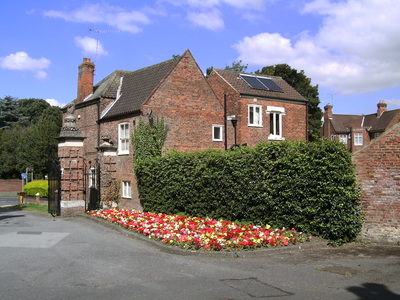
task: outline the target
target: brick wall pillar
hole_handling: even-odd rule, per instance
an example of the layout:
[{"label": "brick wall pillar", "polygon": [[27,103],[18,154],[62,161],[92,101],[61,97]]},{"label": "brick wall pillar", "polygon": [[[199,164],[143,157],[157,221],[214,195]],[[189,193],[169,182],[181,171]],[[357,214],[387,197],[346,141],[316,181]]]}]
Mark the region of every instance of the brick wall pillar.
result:
[{"label": "brick wall pillar", "polygon": [[59,143],[58,153],[60,161],[61,173],[61,216],[71,215],[84,212],[86,207],[84,193],[84,174],[83,145],[83,141],[66,139]]},{"label": "brick wall pillar", "polygon": [[74,214],[83,213],[86,209],[86,201],[84,192],[85,186],[84,147],[84,137],[81,136],[80,130],[76,126],[76,121],[73,114],[74,110],[74,104],[68,110],[65,120],[65,125],[61,130],[59,138],[58,151],[58,155],[60,160],[61,176],[61,195],[60,208],[61,216],[74,215]]}]

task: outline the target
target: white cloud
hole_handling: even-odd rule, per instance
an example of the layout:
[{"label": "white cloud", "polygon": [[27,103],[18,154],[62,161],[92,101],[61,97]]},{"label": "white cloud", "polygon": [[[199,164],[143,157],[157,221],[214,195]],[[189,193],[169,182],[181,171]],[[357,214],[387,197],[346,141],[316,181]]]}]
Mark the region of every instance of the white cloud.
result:
[{"label": "white cloud", "polygon": [[316,83],[330,88],[343,94],[360,93],[374,91],[384,88],[396,86],[400,81],[400,24],[398,20],[400,8],[400,1],[394,0],[350,0],[338,2],[333,2],[326,0],[315,0],[305,5],[302,13],[307,14],[315,13],[323,16],[323,22],[318,32],[314,37],[304,33],[300,33],[297,39],[290,40],[276,33],[261,33],[257,35],[244,38],[233,46],[239,51],[239,58],[245,63],[262,66],[281,63],[287,63],[297,69],[304,69],[307,75]]},{"label": "white cloud", "polygon": [[186,17],[189,21],[198,26],[211,30],[218,30],[224,28],[224,19],[223,12],[226,12],[221,8],[224,6],[229,6],[235,8],[237,14],[241,15],[241,18],[251,21],[254,21],[258,16],[252,12],[257,11],[263,11],[265,7],[265,2],[272,2],[275,0],[183,0],[160,0],[160,2],[168,3],[178,7],[182,7],[186,12],[187,16]]},{"label": "white cloud", "polygon": [[76,45],[82,49],[82,53],[85,55],[93,56],[100,57],[98,56],[108,55],[108,53],[103,47],[99,40],[89,37],[75,37],[75,41]]},{"label": "white cloud", "polygon": [[210,10],[212,11],[202,12],[190,12],[186,18],[196,25],[212,30],[216,30],[220,29],[224,27],[224,22],[222,18],[221,13],[217,10]]},{"label": "white cloud", "polygon": [[0,67],[6,69],[22,71],[30,71],[35,73],[35,78],[43,79],[47,78],[47,73],[42,69],[47,69],[51,64],[50,60],[45,58],[35,59],[30,57],[25,51],[20,51],[13,54],[9,54],[8,56],[0,58]]},{"label": "white cloud", "polygon": [[56,106],[63,107],[67,104],[62,103],[55,99],[45,99],[46,102],[53,106]]},{"label": "white cloud", "polygon": [[78,9],[70,12],[52,10],[43,12],[45,16],[64,19],[66,21],[71,22],[101,24],[106,24],[119,30],[133,33],[137,33],[142,30],[141,25],[149,24],[150,20],[144,12],[134,10],[129,11],[117,6],[111,6],[104,3],[99,4],[85,4]]}]

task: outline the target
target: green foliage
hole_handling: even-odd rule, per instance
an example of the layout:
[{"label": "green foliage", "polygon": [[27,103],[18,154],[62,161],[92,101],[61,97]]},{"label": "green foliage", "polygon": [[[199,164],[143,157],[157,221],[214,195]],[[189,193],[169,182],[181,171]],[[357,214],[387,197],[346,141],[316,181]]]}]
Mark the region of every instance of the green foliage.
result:
[{"label": "green foliage", "polygon": [[48,197],[48,181],[46,180],[38,180],[36,181],[32,181],[28,183],[24,186],[24,192],[26,192],[28,196],[35,196],[38,192],[40,197]]},{"label": "green foliage", "polygon": [[310,141],[316,141],[320,139],[320,130],[322,123],[321,119],[323,115],[322,111],[319,107],[320,102],[319,98],[318,85],[312,87],[311,79],[306,76],[303,69],[299,72],[295,69],[286,64],[276,64],[278,65],[267,66],[255,72],[257,73],[255,74],[264,75],[280,76],[300,94],[308,100],[308,113],[309,117],[308,124],[309,133],[308,136]]},{"label": "green foliage", "polygon": [[227,66],[226,65],[225,70],[231,70],[240,72],[244,72],[248,67],[247,63],[246,65],[244,65],[242,64],[242,60],[238,60],[240,61],[234,61],[231,66]]},{"label": "green foliage", "polygon": [[133,145],[133,149],[134,163],[137,164],[147,159],[154,157],[160,157],[162,153],[162,148],[166,139],[168,130],[164,122],[164,118],[158,118],[154,119],[150,119],[149,122],[145,122],[143,119],[139,120],[137,127],[135,128],[132,141]]},{"label": "green foliage", "polygon": [[328,239],[334,244],[340,244],[353,240],[360,231],[362,222],[359,205],[359,191],[356,185],[356,179],[350,155],[340,143],[333,141],[311,143],[299,142],[263,143],[254,148],[243,148],[227,152],[213,151],[186,153],[172,152],[161,158],[154,158],[139,165],[136,169],[140,196],[146,211],[169,213],[174,214],[183,212],[187,215],[235,220],[260,224],[269,224],[279,227],[293,228]]},{"label": "green foliage", "polygon": [[[13,178],[20,178],[20,173],[23,173],[27,167],[34,169],[35,178],[43,178],[47,171],[48,152],[56,153],[57,145],[57,140],[55,139],[59,134],[62,122],[62,116],[61,111],[58,107],[50,106],[46,101],[39,99],[25,99],[17,100],[10,97],[4,99],[0,99],[0,107],[6,107],[10,108],[4,116],[0,120],[0,124],[3,120],[3,129],[0,129],[0,168],[0,178],[8,179]],[[17,120],[12,121],[8,116],[10,114],[16,116]]]}]

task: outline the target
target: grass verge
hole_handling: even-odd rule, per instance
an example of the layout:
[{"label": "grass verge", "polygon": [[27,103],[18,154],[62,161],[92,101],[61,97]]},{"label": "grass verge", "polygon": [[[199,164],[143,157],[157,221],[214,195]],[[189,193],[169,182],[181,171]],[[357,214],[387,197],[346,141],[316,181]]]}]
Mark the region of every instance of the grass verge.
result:
[{"label": "grass verge", "polygon": [[47,205],[29,204],[22,204],[13,206],[6,207],[13,210],[26,211],[31,211],[43,213],[48,213],[48,207]]}]

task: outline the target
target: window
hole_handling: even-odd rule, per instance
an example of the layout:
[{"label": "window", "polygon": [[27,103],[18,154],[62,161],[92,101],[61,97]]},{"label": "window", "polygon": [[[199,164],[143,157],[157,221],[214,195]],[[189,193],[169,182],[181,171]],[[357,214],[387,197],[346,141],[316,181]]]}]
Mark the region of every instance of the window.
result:
[{"label": "window", "polygon": [[262,107],[263,106],[259,105],[250,104],[248,107],[248,125],[251,126],[262,126],[262,120],[261,115],[262,117],[261,110],[262,112]]},{"label": "window", "polygon": [[363,134],[361,133],[355,133],[354,136],[354,145],[358,146],[363,145]]},{"label": "window", "polygon": [[91,169],[90,167],[89,180],[89,187],[92,188],[96,188],[96,170],[93,166]]},{"label": "window", "polygon": [[118,154],[129,154],[129,123],[121,123],[120,125],[119,123],[118,138],[118,142],[119,140],[118,147]]},{"label": "window", "polygon": [[339,139],[341,143],[342,142],[343,144],[347,145],[348,135],[344,134],[340,134],[342,135],[339,135]]},{"label": "window", "polygon": [[331,141],[337,140],[336,139],[336,135],[331,135]]},{"label": "window", "polygon": [[215,141],[223,141],[222,134],[222,126],[220,125],[212,125],[212,140]]},{"label": "window", "polygon": [[127,198],[129,198],[133,197],[131,195],[131,182],[129,181],[122,181],[122,197]]},{"label": "window", "polygon": [[282,118],[284,114],[285,116],[285,108],[281,107],[277,107],[269,106],[267,108],[267,113],[269,113],[270,117],[270,132],[269,139],[272,140],[283,140],[284,138],[282,134]]}]

